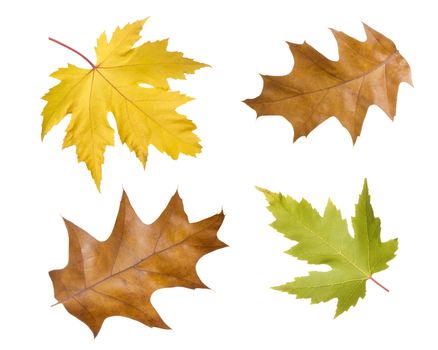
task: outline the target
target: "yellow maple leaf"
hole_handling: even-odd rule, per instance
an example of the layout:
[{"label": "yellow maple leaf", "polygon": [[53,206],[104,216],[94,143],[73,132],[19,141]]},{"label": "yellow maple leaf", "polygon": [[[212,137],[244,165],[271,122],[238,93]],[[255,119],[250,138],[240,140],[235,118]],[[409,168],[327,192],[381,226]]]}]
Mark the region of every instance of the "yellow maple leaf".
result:
[{"label": "yellow maple leaf", "polygon": [[[180,52],[167,52],[167,40],[144,43],[137,47],[132,47],[140,38],[140,33],[146,20],[140,20],[115,30],[109,43],[105,33],[98,38],[96,50],[97,63],[93,64],[88,58],[70,47],[54,39],[50,39],[80,55],[91,65],[91,69],[85,69],[69,64],[67,68],[61,68],[50,75],[61,82],[49,90],[43,98],[47,103],[43,111],[42,138],[67,115],[71,113],[71,119],[66,132],[63,148],[75,145],[79,163],[84,160],[99,190],[102,176],[102,167],[106,145],[114,145],[114,132],[107,120],[107,115],[110,111],[115,117],[120,138],[145,166],[149,144],[154,145],[159,151],[164,152],[176,160],[181,153],[194,156],[201,151],[199,139],[193,132],[196,127],[193,122],[174,110],[192,99],[188,96],[169,90],[167,78],[185,79],[185,73],[192,73],[206,65],[184,57]],[[139,86],[147,83],[149,87]]]}]

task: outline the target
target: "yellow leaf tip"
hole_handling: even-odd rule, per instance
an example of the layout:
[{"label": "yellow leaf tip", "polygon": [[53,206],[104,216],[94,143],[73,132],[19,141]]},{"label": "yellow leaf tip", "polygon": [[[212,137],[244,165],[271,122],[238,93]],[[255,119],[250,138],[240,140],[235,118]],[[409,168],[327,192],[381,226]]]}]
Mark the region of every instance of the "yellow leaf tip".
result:
[{"label": "yellow leaf tip", "polygon": [[92,175],[94,181],[97,189],[100,194],[101,192],[101,179],[96,179],[94,175]]},{"label": "yellow leaf tip", "polygon": [[139,24],[141,27],[142,28],[146,22],[150,17],[146,17],[144,18],[136,21],[132,24]]},{"label": "yellow leaf tip", "polygon": [[196,62],[199,66],[200,67],[196,69],[208,68],[212,68],[212,66],[208,64],[201,62]]},{"label": "yellow leaf tip", "polygon": [[362,193],[367,193],[368,195],[369,190],[368,186],[368,182],[367,178],[364,178],[363,187]]},{"label": "yellow leaf tip", "polygon": [[265,199],[269,202],[271,202],[274,198],[278,194],[271,191],[258,186],[255,186],[256,189],[261,192],[265,195]]},{"label": "yellow leaf tip", "polygon": [[263,193],[270,192],[270,191],[261,187],[257,186],[254,187],[259,191]]}]

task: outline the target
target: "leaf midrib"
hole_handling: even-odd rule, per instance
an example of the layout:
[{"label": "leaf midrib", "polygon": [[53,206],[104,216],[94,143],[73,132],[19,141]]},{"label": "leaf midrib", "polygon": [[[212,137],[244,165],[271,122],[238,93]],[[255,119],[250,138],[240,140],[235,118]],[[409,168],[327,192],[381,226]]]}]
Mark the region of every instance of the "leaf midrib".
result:
[{"label": "leaf midrib", "polygon": [[[358,76],[348,80],[344,80],[341,82],[332,86],[319,89],[311,91],[302,92],[292,96],[290,96],[275,100],[257,102],[257,104],[264,104],[275,103],[283,101],[292,99],[303,96],[318,93],[322,91],[334,89],[342,85],[346,85],[351,82],[365,77],[369,75],[383,66],[384,66],[396,56],[400,51],[396,50],[383,61],[376,66],[370,70]],[[280,83],[269,76],[264,77],[272,81],[276,84],[286,88],[286,89],[290,88],[286,85]],[[291,88],[295,90],[294,88],[290,87]]]},{"label": "leaf midrib", "polygon": [[294,289],[309,289],[313,288],[330,287],[340,285],[352,282],[358,282],[366,280],[366,278],[362,278],[358,279],[355,279],[349,280],[333,283],[322,284],[318,285],[307,286],[295,287],[291,287]]}]

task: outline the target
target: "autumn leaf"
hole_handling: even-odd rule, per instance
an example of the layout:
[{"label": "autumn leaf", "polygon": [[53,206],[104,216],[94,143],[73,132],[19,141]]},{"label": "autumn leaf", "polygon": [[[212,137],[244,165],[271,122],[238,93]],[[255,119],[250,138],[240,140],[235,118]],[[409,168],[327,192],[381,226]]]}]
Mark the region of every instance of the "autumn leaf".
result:
[{"label": "autumn leaf", "polygon": [[196,223],[189,223],[179,195],[175,194],[162,214],[152,225],[144,224],[135,213],[125,193],[123,193],[119,211],[114,228],[109,238],[103,242],[98,241],[82,229],[65,219],[69,237],[69,261],[64,269],[54,270],[49,273],[53,283],[56,299],[73,315],[85,323],[96,337],[106,317],[114,316],[125,316],[152,327],[168,328],[150,302],[151,294],[158,289],[172,287],[207,288],[199,278],[195,269],[196,263],[203,255],[227,246],[217,238],[217,232],[224,219],[224,213],[220,213]]},{"label": "autumn leaf", "polygon": [[288,43],[295,62],[291,73],[284,76],[262,76],[264,85],[261,95],[254,99],[249,99],[244,102],[257,111],[257,116],[264,115],[282,115],[294,126],[294,141],[302,136],[306,136],[320,124],[332,116],[336,117],[349,132],[354,143],[360,134],[366,113],[369,106],[374,104],[380,107],[392,120],[395,115],[398,87],[401,82],[406,82],[412,85],[410,69],[406,60],[401,56],[393,42],[381,34],[364,24],[367,39],[363,43],[341,32],[332,30],[338,44],[339,56],[339,61],[331,61],[305,42],[301,44]]},{"label": "autumn leaf", "polygon": [[390,260],[394,258],[398,245],[397,238],[382,243],[380,236],[380,219],[375,217],[370,202],[367,181],[365,180],[362,192],[356,205],[355,217],[351,218],[355,234],[353,238],[349,233],[346,220],[342,219],[340,212],[329,199],[322,217],[305,199],[298,202],[288,196],[284,196],[280,193],[273,193],[264,189],[260,189],[265,195],[269,203],[268,208],[275,218],[271,226],[288,238],[298,243],[285,253],[312,264],[324,264],[330,266],[332,270],[325,272],[311,271],[308,276],[297,278],[292,282],[273,288],[294,295],[298,298],[310,298],[312,303],[326,302],[334,298],[338,299],[335,317],[357,304],[358,298],[364,298],[366,291],[366,281],[371,280],[387,291],[389,291],[373,278],[373,274],[386,269]]},{"label": "autumn leaf", "polygon": [[[54,39],[51,40],[75,52],[87,61],[91,69],[80,68],[70,64],[54,72],[51,76],[59,80],[59,84],[52,88],[43,98],[47,103],[43,111],[42,138],[67,115],[72,114],[65,136],[63,147],[76,146],[78,161],[85,162],[98,188],[102,177],[101,168],[103,163],[106,146],[114,144],[114,131],[108,123],[107,115],[110,111],[115,118],[120,138],[145,166],[150,143],[176,160],[181,153],[194,156],[201,151],[198,137],[192,131],[197,127],[184,116],[176,112],[176,108],[192,99],[178,92],[170,91],[167,78],[185,79],[185,73],[192,73],[206,65],[184,57],[180,52],[167,52],[167,40],[143,43],[133,49],[133,45],[140,39],[140,33],[146,20],[141,20],[116,29],[109,43],[105,33],[98,37],[96,51],[97,63],[93,64],[89,59],[74,49]],[[147,88],[139,84],[148,84]]]}]

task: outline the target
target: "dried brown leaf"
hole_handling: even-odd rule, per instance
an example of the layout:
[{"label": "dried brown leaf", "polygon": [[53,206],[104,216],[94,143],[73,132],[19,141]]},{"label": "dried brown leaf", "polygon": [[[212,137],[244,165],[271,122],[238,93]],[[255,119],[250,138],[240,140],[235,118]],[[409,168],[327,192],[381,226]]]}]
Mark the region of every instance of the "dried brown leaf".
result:
[{"label": "dried brown leaf", "polygon": [[50,274],[54,287],[56,299],[73,315],[88,325],[96,337],[105,319],[111,316],[125,316],[152,327],[168,328],[150,302],[151,294],[158,289],[172,287],[207,288],[199,278],[196,272],[195,265],[203,255],[227,246],[217,238],[217,232],[223,222],[224,214],[220,213],[196,223],[189,223],[181,199],[177,192],[173,197],[164,211],[156,221],[149,225],[143,223],[133,209],[126,194],[123,193],[119,211],[112,234],[106,241],[100,242],[79,227],[67,220],[65,222],[69,236],[69,261],[64,269],[51,271]]},{"label": "dried brown leaf", "polygon": [[321,54],[307,43],[299,44],[288,43],[294,58],[294,67],[290,74],[283,76],[262,76],[264,83],[264,87],[261,95],[254,99],[249,99],[244,102],[257,111],[257,116],[264,115],[282,115],[294,126],[294,141],[302,136],[307,136],[312,130],[331,116],[337,117],[341,123],[349,132],[354,143],[360,134],[368,107],[373,104],[378,105],[392,120],[395,114],[398,87],[401,82],[406,82],[412,85],[410,68],[407,62],[400,54],[392,41],[368,26],[364,24],[367,39],[363,43],[341,32],[332,30],[338,44],[339,56],[339,61],[331,61]]}]

